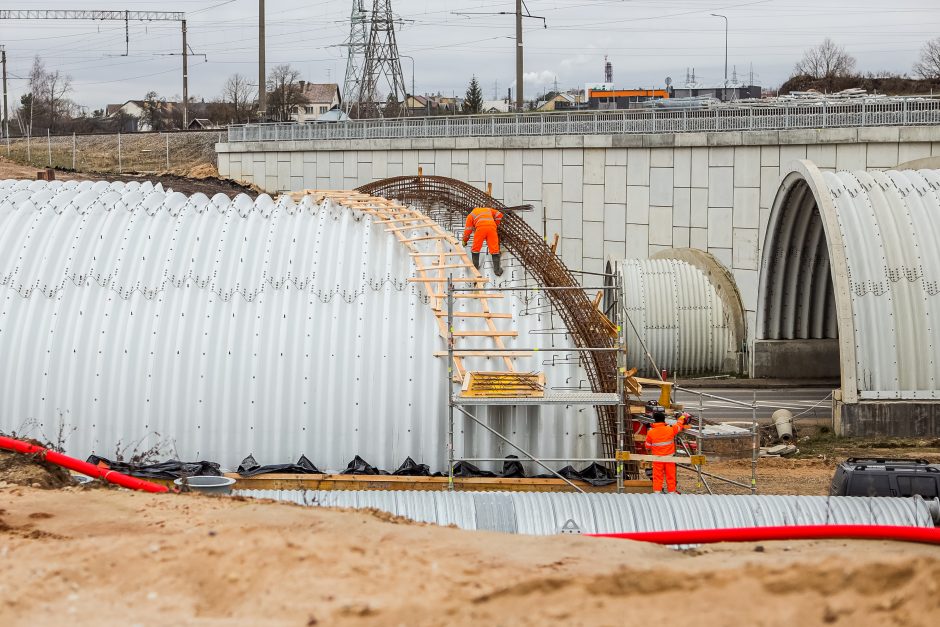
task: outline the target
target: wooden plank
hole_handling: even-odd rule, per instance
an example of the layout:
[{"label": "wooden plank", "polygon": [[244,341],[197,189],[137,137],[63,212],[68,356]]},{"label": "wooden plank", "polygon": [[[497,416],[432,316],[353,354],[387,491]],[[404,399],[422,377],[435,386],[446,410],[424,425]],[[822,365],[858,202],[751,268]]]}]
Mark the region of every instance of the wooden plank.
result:
[{"label": "wooden plank", "polygon": [[[506,313],[474,312],[462,312],[454,311],[452,314],[454,318],[484,318],[507,319],[511,319],[513,318],[512,314]],[[446,317],[448,311],[440,309],[434,309],[435,315]]]},{"label": "wooden plank", "polygon": [[[482,299],[503,298],[503,295],[498,293],[484,293],[464,292],[454,293],[454,298],[461,299]],[[428,294],[434,298],[447,298],[447,293],[440,293],[435,292]]]},{"label": "wooden plank", "polygon": [[695,465],[706,465],[708,459],[703,455],[693,455],[688,457],[678,456],[662,456],[641,454],[637,454],[626,451],[621,451],[616,456],[619,461],[639,461],[669,463],[679,463]]},{"label": "wooden plank", "polygon": [[[454,283],[488,283],[490,279],[471,277],[455,277],[451,279]],[[409,282],[424,283],[447,283],[448,278],[437,278],[433,277],[423,278],[417,278],[413,277],[408,279]],[[433,268],[425,268],[425,270],[430,270]]]},{"label": "wooden plank", "polygon": [[[228,473],[224,476],[236,479],[233,489],[240,490],[387,490],[391,491],[406,490],[444,490],[448,484],[448,477],[414,477],[379,475],[367,475],[283,474],[279,473],[242,477],[235,473]],[[454,477],[455,489],[466,491],[509,491],[570,492],[574,489],[563,480],[556,478],[492,478],[488,477],[470,478]],[[625,484],[625,491],[636,493],[651,492],[653,482],[646,480],[627,480]],[[575,484],[588,492],[614,492],[617,484],[606,486],[593,486],[587,483],[575,480]]]},{"label": "wooden plank", "polygon": [[518,337],[518,331],[495,331],[485,330],[483,331],[454,331],[453,334],[456,337]]}]

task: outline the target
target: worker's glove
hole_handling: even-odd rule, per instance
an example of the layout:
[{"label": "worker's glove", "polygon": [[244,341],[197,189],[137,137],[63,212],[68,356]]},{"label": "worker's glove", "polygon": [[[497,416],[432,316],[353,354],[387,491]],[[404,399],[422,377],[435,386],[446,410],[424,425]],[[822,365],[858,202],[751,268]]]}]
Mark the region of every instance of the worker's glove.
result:
[{"label": "worker's glove", "polygon": [[464,239],[463,241],[462,239],[463,246],[467,246],[469,242],[469,240],[468,239]]}]

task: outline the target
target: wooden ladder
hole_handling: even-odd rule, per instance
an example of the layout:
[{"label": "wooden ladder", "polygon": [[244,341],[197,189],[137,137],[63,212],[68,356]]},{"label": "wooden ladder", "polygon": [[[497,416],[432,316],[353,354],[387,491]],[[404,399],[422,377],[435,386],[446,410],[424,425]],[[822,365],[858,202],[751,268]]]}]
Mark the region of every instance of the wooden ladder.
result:
[{"label": "wooden ladder", "polygon": [[[502,359],[507,373],[516,374],[515,357],[530,356],[529,352],[520,351],[506,352],[505,337],[517,337],[517,331],[498,330],[495,321],[499,319],[512,319],[512,314],[491,312],[490,300],[503,298],[503,293],[487,293],[484,288],[489,281],[476,269],[461,242],[422,212],[387,199],[349,190],[305,190],[289,194],[295,202],[300,202],[304,196],[312,196],[317,204],[329,199],[338,204],[371,216],[375,222],[381,223],[408,250],[416,269],[416,276],[408,280],[423,287],[438,325],[439,335],[448,341],[446,289],[448,275],[452,276],[457,287],[479,287],[480,291],[454,293],[461,305],[459,309],[455,306],[453,313],[455,323],[453,333],[455,342],[454,363],[454,380],[461,383],[470,380],[463,359],[470,357],[497,357]],[[492,342],[493,351],[462,351],[457,343],[462,339],[486,337]],[[486,330],[467,330],[458,328],[457,320],[483,320]],[[446,356],[448,352],[436,352],[434,356]],[[536,373],[538,380],[544,382],[544,375]]]}]

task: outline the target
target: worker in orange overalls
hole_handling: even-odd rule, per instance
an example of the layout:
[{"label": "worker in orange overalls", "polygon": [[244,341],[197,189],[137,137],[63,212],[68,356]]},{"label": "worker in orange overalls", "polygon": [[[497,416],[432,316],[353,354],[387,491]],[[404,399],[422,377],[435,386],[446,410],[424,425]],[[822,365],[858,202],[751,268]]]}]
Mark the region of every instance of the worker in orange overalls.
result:
[{"label": "worker in orange overalls", "polygon": [[501,267],[499,241],[497,229],[503,218],[503,213],[493,208],[487,207],[475,207],[467,217],[463,238],[463,243],[466,247],[472,232],[473,236],[472,257],[474,266],[478,269],[480,268],[480,254],[485,240],[488,250],[492,257],[494,272],[497,276],[501,276],[503,272]]},{"label": "worker in orange overalls", "polygon": [[[689,428],[686,414],[680,415],[675,425],[666,425],[665,420],[665,412],[658,411],[653,413],[653,424],[647,431],[645,445],[647,451],[656,456],[672,456],[676,453],[675,439],[682,430]],[[661,492],[664,478],[665,478],[668,493],[673,493],[677,491],[676,464],[669,462],[652,462],[653,492]]]}]

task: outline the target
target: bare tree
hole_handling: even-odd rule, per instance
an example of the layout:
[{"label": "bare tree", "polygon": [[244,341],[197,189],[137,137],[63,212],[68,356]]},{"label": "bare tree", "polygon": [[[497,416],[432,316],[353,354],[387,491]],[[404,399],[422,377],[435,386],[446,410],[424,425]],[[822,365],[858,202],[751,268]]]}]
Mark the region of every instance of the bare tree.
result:
[{"label": "bare tree", "polygon": [[856,65],[856,59],[847,53],[844,48],[836,44],[827,37],[821,44],[804,52],[803,58],[796,64],[795,69],[796,74],[809,76],[816,79],[830,79],[850,75]]},{"label": "bare tree", "polygon": [[919,60],[914,66],[914,72],[924,79],[940,79],[940,36],[925,43],[921,51]]},{"label": "bare tree", "polygon": [[36,55],[28,78],[31,103],[29,110],[30,121],[28,125],[32,128],[37,125],[54,133],[62,121],[68,118],[74,108],[74,104],[67,97],[72,90],[71,77],[58,71],[48,71],[40,57]]},{"label": "bare tree", "polygon": [[230,122],[245,122],[255,108],[256,90],[243,75],[236,73],[228,78],[222,89],[221,102],[229,105]]},{"label": "bare tree", "polygon": [[287,65],[279,65],[272,69],[267,79],[267,112],[268,116],[278,121],[289,121],[296,111],[296,107],[303,103],[302,91],[299,84],[300,72]]},{"label": "bare tree", "polygon": [[166,99],[162,98],[154,91],[149,91],[141,102],[142,112],[141,123],[149,127],[146,130],[158,131],[165,130],[168,115]]}]

